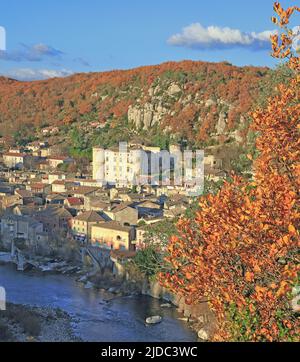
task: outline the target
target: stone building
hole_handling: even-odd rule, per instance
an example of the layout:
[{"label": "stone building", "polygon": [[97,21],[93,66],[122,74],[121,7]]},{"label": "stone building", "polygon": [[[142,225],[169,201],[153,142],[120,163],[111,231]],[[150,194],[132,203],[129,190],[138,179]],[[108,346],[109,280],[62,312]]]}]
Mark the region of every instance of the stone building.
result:
[{"label": "stone building", "polygon": [[105,222],[105,219],[96,212],[94,211],[87,211],[78,215],[71,220],[71,226],[72,232],[74,236],[77,240],[88,242],[89,242],[91,235],[91,230],[92,226],[101,223]]},{"label": "stone building", "polygon": [[108,222],[92,226],[91,233],[91,241],[92,245],[97,246],[101,248],[112,250],[134,250],[134,246],[132,242],[135,238],[135,233],[134,228],[120,225],[117,221]]}]

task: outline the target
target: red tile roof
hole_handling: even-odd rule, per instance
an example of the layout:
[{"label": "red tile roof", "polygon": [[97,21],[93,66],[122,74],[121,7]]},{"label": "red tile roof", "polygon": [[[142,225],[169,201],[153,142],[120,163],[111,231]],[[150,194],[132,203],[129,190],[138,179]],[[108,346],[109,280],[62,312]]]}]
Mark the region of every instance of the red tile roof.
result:
[{"label": "red tile roof", "polygon": [[43,183],[35,183],[30,185],[31,189],[42,189],[46,187],[47,185]]},{"label": "red tile roof", "polygon": [[56,181],[52,182],[52,184],[57,185],[64,185],[65,183],[65,181],[63,180],[54,180]]},{"label": "red tile roof", "polygon": [[74,197],[69,197],[68,196],[67,201],[69,204],[70,205],[82,205],[83,203],[83,202],[80,198]]}]

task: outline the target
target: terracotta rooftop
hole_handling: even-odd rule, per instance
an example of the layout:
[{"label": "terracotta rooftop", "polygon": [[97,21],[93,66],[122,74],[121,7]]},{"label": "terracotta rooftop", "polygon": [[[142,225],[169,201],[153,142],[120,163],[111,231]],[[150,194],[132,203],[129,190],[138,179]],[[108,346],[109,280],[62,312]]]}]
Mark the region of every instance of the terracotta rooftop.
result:
[{"label": "terracotta rooftop", "polygon": [[42,183],[34,183],[30,185],[31,189],[42,189],[46,186],[47,186],[46,184]]},{"label": "terracotta rooftop", "polygon": [[56,180],[52,182],[52,184],[57,185],[65,185],[65,180]]},{"label": "terracotta rooftop", "polygon": [[75,197],[69,197],[66,199],[69,204],[72,205],[82,205],[83,203],[82,199]]}]

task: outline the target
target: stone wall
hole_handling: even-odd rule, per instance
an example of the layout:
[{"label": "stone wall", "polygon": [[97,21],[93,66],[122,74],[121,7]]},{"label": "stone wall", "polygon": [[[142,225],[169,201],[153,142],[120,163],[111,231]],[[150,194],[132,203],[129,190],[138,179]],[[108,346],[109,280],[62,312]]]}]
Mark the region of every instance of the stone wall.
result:
[{"label": "stone wall", "polygon": [[206,298],[201,299],[197,304],[189,305],[185,303],[185,298],[175,294],[171,293],[165,288],[160,285],[157,281],[145,281],[142,290],[142,294],[151,296],[151,297],[164,300],[173,304],[177,307],[178,312],[182,313],[187,320],[194,323],[194,328],[197,329],[199,337],[202,339],[209,339],[209,337],[213,335],[216,327],[216,319],[214,314],[209,307],[208,302]]}]

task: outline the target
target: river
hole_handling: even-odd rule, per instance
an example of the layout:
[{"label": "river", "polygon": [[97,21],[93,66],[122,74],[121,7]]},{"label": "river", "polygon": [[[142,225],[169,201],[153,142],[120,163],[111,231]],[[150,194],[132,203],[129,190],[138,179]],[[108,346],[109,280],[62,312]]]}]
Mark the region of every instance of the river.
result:
[{"label": "river", "polygon": [[[29,273],[16,272],[14,265],[1,265],[0,270],[0,285],[6,289],[7,301],[14,303],[35,306],[60,308],[68,313],[74,318],[73,327],[76,335],[86,341],[97,342],[126,341],[155,342],[172,341],[176,342],[195,341],[197,336],[188,328],[187,324],[177,319],[179,317],[175,308],[165,309],[160,308],[161,301],[145,296],[120,297],[105,303],[103,292],[92,289],[86,289],[75,281],[73,277],[61,275],[42,275],[34,273]],[[160,324],[151,326],[145,325],[145,318],[152,315],[160,315],[164,318]]]}]

